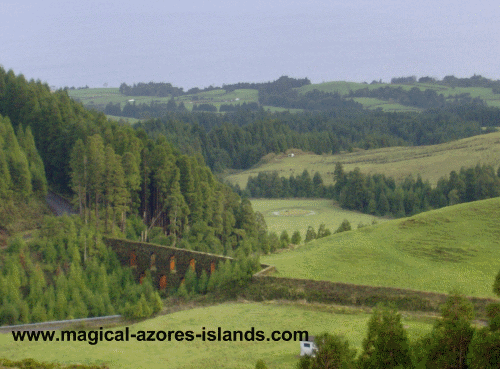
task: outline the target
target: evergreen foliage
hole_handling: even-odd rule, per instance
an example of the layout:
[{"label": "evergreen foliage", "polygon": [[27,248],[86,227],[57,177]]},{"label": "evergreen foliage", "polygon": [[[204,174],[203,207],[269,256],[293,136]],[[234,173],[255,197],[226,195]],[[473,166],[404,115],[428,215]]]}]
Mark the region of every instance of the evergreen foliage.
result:
[{"label": "evergreen foliage", "polygon": [[349,347],[349,342],[342,337],[337,335],[332,335],[328,333],[323,333],[318,336],[316,336],[314,341],[317,347],[318,348],[313,357],[307,356],[302,356],[297,365],[297,369],[334,369],[338,368],[347,369],[355,369],[356,365],[355,358],[356,354],[356,350]]},{"label": "evergreen foliage", "polygon": [[[323,111],[308,111],[301,113],[255,111],[242,109],[222,115],[208,112],[167,112],[157,119],[137,123],[135,127],[142,127],[152,138],[162,134],[184,153],[200,152],[207,164],[213,171],[221,171],[228,168],[239,169],[246,169],[257,163],[264,156],[269,153],[280,153],[293,148],[318,154],[329,153],[335,154],[343,150],[351,150],[356,147],[366,149],[407,145],[425,145],[436,144],[493,131],[500,117],[500,109],[486,106],[483,102],[461,99],[456,102],[432,108],[419,113],[390,113],[364,110],[358,107],[341,107],[334,105]],[[485,131],[480,127],[488,127]]]},{"label": "evergreen foliage", "polygon": [[364,174],[357,168],[350,172],[344,172],[341,163],[337,163],[333,174],[335,185],[324,186],[320,173],[316,172],[312,182],[306,169],[301,176],[279,177],[277,172],[261,172],[255,177],[249,176],[246,189],[242,191],[252,197],[261,198],[306,197],[314,198],[319,197],[333,198],[344,208],[380,216],[389,215],[396,217],[410,216],[421,212],[456,204],[496,197],[500,195],[500,178],[494,168],[488,165],[477,165],[473,168],[462,168],[459,172],[453,171],[446,177],[441,178],[434,188],[418,174],[416,180],[411,174],[400,183],[396,183],[394,179],[381,174]]},{"label": "evergreen foliage", "polygon": [[144,318],[158,312],[162,306],[158,294],[153,290],[150,277],[144,278],[141,285],[134,283],[130,269],[121,267],[115,255],[108,250],[102,242],[100,234],[93,232],[91,228],[84,225],[80,219],[65,216],[59,218],[47,217],[40,231],[40,236],[31,241],[29,247],[20,239],[14,239],[9,248],[9,253],[0,262],[0,324],[12,324],[91,317],[118,314],[134,318]]},{"label": "evergreen foliage", "polygon": [[394,308],[380,307],[376,308],[368,324],[368,331],[367,336],[363,341],[363,351],[359,359],[359,368],[364,369],[393,368],[411,368],[412,364],[410,354],[409,344],[406,333],[401,322],[401,316]]},{"label": "evergreen foliage", "polygon": [[445,304],[442,308],[442,319],[437,321],[430,335],[424,338],[420,341],[421,353],[417,360],[419,364],[431,369],[436,368],[467,368],[467,353],[474,334],[474,330],[471,324],[474,314],[473,307],[469,300],[462,296],[457,294],[452,294],[447,300]]},{"label": "evergreen foliage", "polygon": [[347,231],[349,231],[352,229],[350,223],[347,219],[344,219],[337,229],[334,233],[339,233]]}]

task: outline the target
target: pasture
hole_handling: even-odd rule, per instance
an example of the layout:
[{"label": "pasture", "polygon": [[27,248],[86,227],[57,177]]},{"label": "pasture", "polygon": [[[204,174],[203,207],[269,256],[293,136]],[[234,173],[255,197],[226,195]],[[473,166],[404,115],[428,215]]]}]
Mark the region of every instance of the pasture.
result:
[{"label": "pasture", "polygon": [[317,231],[320,224],[324,223],[333,233],[339,226],[344,219],[348,220],[355,229],[360,222],[366,225],[372,224],[373,221],[381,222],[387,220],[379,217],[343,209],[336,205],[334,205],[332,200],[322,199],[251,199],[253,210],[263,213],[269,231],[274,231],[279,236],[283,230],[286,230],[291,238],[294,231],[299,230],[304,240],[308,226],[311,226]]},{"label": "pasture", "polygon": [[[142,96],[126,96],[120,93],[118,88],[93,88],[91,89],[67,90],[70,97],[81,102],[87,107],[104,107],[110,102],[114,104],[119,103],[123,109],[128,100],[134,100],[136,104],[140,104],[144,103],[149,105],[152,101],[166,104],[170,99],[170,97]],[[258,102],[258,91],[251,89],[240,89],[227,93],[221,89],[206,92],[202,92],[192,95],[186,95],[175,98],[177,103],[183,102],[185,106],[188,110],[192,110],[193,104],[212,104],[219,108],[221,104],[227,104],[238,105],[243,103]]]},{"label": "pasture", "polygon": [[314,241],[288,252],[260,257],[262,262],[276,266],[279,276],[304,279],[325,280],[365,285],[395,287],[418,290],[447,293],[454,289],[466,295],[482,297],[495,297],[492,291],[493,281],[500,269],[500,198],[479,201],[447,207],[406,218],[388,221],[383,223],[334,235]]},{"label": "pasture", "polygon": [[[500,94],[494,94],[491,88],[477,87],[452,87],[430,83],[403,84],[403,85],[383,83],[373,84],[339,81],[327,82],[317,84],[312,84],[298,88],[299,93],[304,94],[315,89],[325,92],[338,93],[341,95],[347,95],[351,91],[368,88],[370,90],[377,89],[382,87],[401,88],[405,90],[409,90],[416,87],[423,91],[428,89],[436,91],[437,94],[443,94],[445,98],[452,98],[457,95],[469,93],[472,98],[479,97],[485,101],[490,106],[500,107]],[[408,111],[400,109],[415,109],[398,104],[393,104],[387,101],[378,100],[382,102],[379,107],[386,111]],[[371,103],[367,100],[361,100],[357,102],[362,103],[365,107],[370,108]]]},{"label": "pasture", "polygon": [[294,157],[289,157],[285,154],[269,155],[266,161],[253,168],[228,175],[224,178],[234,184],[239,184],[240,188],[245,188],[249,176],[257,176],[259,172],[268,172],[277,171],[280,176],[288,177],[291,175],[298,176],[307,168],[311,177],[318,171],[326,184],[333,183],[333,171],[337,162],[342,163],[345,171],[352,171],[358,166],[362,172],[371,174],[380,173],[393,177],[397,182],[412,174],[415,178],[418,173],[424,179],[435,185],[440,177],[447,176],[453,170],[459,171],[461,167],[472,167],[479,163],[482,164],[493,165],[496,171],[500,162],[500,131],[487,134],[480,135],[436,145],[395,147],[367,150],[357,150],[351,153],[343,153],[332,155],[317,155],[310,153],[297,152]]},{"label": "pasture", "polygon": [[[370,84],[340,81],[327,82],[309,85],[296,89],[302,94],[316,89],[320,91],[348,95],[350,91],[367,88],[371,90],[388,86],[396,88],[400,87],[406,90],[416,87],[422,90],[430,89],[450,99],[457,95],[469,93],[471,97],[481,97],[489,106],[500,107],[500,94],[494,94],[490,88],[459,87],[455,88],[434,84],[417,83],[412,85],[380,84]],[[152,101],[166,103],[171,97],[137,96],[125,96],[120,93],[118,88],[90,88],[77,90],[68,90],[69,96],[80,101],[87,107],[104,107],[108,102],[120,103],[122,108],[128,100],[133,100],[138,104],[145,103],[149,105]],[[193,104],[209,103],[218,107],[222,104],[240,104],[244,102],[258,102],[258,91],[254,89],[240,89],[227,93],[222,88],[205,92],[177,97],[176,102],[183,102],[188,110],[192,109]],[[422,109],[402,105],[391,101],[387,101],[374,98],[359,97],[353,99],[368,109],[375,109],[380,108],[385,111],[400,112],[418,112]],[[264,110],[300,112],[302,109],[289,109],[265,106]]]},{"label": "pasture", "polygon": [[[15,360],[26,358],[33,358],[39,361],[51,362],[91,364],[105,364],[112,368],[170,368],[197,369],[254,368],[257,359],[263,359],[270,369],[288,369],[294,367],[300,353],[299,342],[290,341],[238,342],[204,342],[199,338],[190,342],[185,341],[141,342],[134,341],[124,342],[100,342],[93,346],[86,342],[14,342],[10,334],[0,334],[0,356]],[[310,334],[315,335],[325,332],[344,335],[360,354],[362,341],[367,331],[367,325],[370,315],[359,310],[302,304],[284,304],[269,302],[267,303],[227,303],[215,306],[192,309],[158,317],[135,324],[130,327],[130,333],[135,333],[139,330],[192,331],[196,334],[202,332],[203,327],[207,330],[240,330],[244,332],[251,329],[262,330],[268,339],[273,331],[300,331],[307,330]],[[431,331],[431,324],[411,317],[402,318],[411,341]],[[113,327],[114,332],[125,327]]]}]

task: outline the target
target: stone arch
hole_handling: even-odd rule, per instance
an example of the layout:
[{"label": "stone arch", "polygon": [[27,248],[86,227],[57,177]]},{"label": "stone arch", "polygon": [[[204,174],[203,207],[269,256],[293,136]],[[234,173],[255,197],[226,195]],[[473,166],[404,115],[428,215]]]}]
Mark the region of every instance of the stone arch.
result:
[{"label": "stone arch", "polygon": [[175,256],[171,256],[170,259],[170,272],[172,273],[176,273],[176,260]]},{"label": "stone arch", "polygon": [[129,259],[129,263],[130,267],[135,268],[137,267],[137,256],[135,250],[134,250],[130,252]]},{"label": "stone arch", "polygon": [[159,280],[159,289],[161,290],[165,290],[167,286],[167,279],[166,275],[162,275]]},{"label": "stone arch", "polygon": [[156,255],[153,251],[150,256],[150,267],[151,271],[156,271]]}]

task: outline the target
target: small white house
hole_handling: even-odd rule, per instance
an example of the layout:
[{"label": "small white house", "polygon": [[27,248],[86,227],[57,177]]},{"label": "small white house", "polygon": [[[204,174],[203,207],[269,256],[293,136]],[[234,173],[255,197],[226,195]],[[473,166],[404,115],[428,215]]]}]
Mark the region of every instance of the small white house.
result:
[{"label": "small white house", "polygon": [[303,341],[300,341],[300,356],[308,355],[309,356],[314,356],[314,352],[318,349],[314,342],[314,336],[308,336],[307,340]]}]

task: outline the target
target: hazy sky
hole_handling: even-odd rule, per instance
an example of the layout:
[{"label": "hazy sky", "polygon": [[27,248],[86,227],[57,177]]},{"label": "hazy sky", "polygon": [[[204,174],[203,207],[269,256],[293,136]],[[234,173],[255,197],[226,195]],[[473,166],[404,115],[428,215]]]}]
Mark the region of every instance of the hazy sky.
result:
[{"label": "hazy sky", "polygon": [[0,63],[3,67],[58,87],[87,85],[91,87],[116,86],[123,82],[167,82],[186,88],[240,82],[260,82],[273,80],[282,75],[299,78],[308,77],[314,83],[336,80],[361,81],[383,80],[389,81],[391,77],[412,75],[442,77],[452,74],[458,77],[468,77],[476,73],[492,79],[500,79],[500,1],[424,0],[418,1],[382,0],[378,1],[256,0],[245,2],[222,0],[201,1],[197,0],[172,2],[140,0],[100,1],[48,0],[40,1],[0,0]]}]

